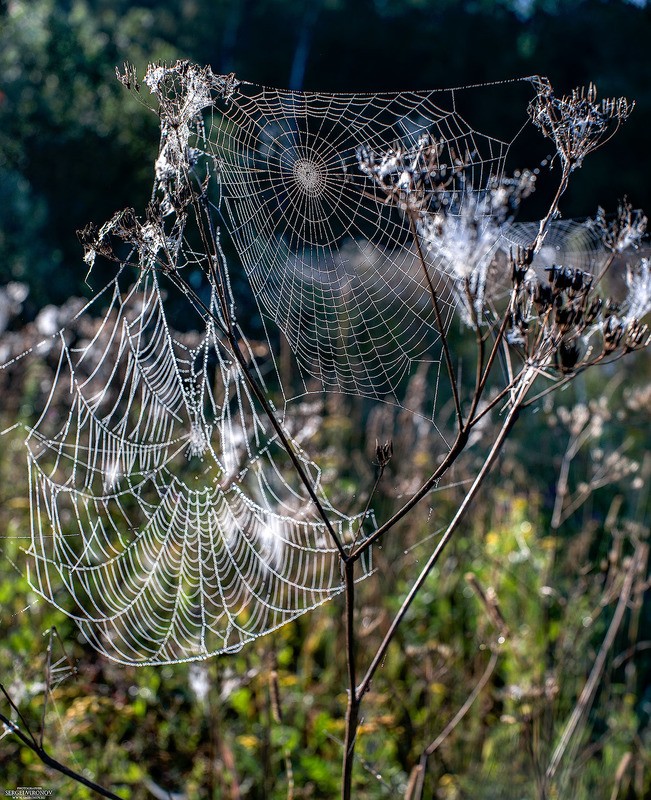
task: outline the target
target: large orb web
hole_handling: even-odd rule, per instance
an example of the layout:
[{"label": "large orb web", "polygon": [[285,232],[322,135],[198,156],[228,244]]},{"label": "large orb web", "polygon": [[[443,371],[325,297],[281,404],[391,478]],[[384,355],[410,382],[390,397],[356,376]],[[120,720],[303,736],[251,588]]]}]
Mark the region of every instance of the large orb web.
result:
[{"label": "large orb web", "polygon": [[[455,111],[455,91],[368,95],[287,92],[243,83],[226,103],[217,99],[201,145],[211,155],[219,182],[219,204],[221,216],[264,316],[278,325],[287,338],[306,380],[315,379],[322,388],[377,398],[398,400],[406,379],[422,361],[440,362],[439,335],[428,287],[401,202],[387,202],[387,193],[359,167],[360,147],[379,155],[414,148],[425,134],[440,143],[440,162],[451,167],[464,160],[463,192],[484,190],[491,176],[502,175],[509,143],[478,133]],[[438,293],[445,327],[450,323],[456,298],[430,258],[431,277]]]}]

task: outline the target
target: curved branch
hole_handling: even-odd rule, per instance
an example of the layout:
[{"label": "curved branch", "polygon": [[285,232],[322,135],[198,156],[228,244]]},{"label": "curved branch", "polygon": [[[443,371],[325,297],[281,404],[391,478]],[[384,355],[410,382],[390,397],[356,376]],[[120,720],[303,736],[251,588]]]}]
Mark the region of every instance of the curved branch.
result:
[{"label": "curved branch", "polygon": [[6,717],[0,712],[0,720],[12,733],[16,735],[23,745],[27,747],[47,766],[61,773],[75,781],[85,786],[103,797],[109,798],[109,800],[125,800],[123,798],[71,769],[54,758],[41,746],[28,736]]}]

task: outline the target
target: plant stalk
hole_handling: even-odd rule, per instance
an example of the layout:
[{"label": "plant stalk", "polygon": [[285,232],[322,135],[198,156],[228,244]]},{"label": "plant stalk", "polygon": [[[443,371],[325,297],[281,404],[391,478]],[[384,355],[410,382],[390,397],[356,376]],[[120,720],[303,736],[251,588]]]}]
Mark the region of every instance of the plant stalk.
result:
[{"label": "plant stalk", "polygon": [[342,800],[350,800],[352,787],[352,773],[354,761],[354,755],[359,716],[360,698],[356,689],[356,649],[354,619],[355,593],[355,587],[354,574],[355,564],[354,560],[348,560],[344,565],[346,608],[346,641],[348,688],[348,697],[342,771]]},{"label": "plant stalk", "polygon": [[0,713],[0,721],[27,747],[37,756],[42,763],[90,789],[98,794],[111,800],[125,800],[109,790],[90,780],[61,763],[48,754],[44,748],[36,743],[31,734],[28,736],[6,717]]},{"label": "plant stalk", "polygon": [[359,700],[369,688],[371,680],[385,656],[387,649],[413,601],[422,587],[474,500],[476,495],[490,471],[510,432],[517,419],[520,408],[520,400],[526,392],[528,385],[524,385],[520,388],[519,396],[507,415],[496,439],[473,483],[432,554],[403,602],[360,684],[357,689],[357,696]]}]

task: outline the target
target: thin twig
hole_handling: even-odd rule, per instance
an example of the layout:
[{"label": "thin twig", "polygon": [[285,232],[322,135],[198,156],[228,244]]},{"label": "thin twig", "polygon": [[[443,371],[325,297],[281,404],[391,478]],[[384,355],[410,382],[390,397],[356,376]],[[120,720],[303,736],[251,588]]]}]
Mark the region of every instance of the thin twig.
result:
[{"label": "thin twig", "polygon": [[[6,717],[0,712],[0,721],[27,747],[47,766],[59,772],[96,792],[98,794],[111,800],[125,800],[119,796],[90,780],[81,774],[76,772],[49,755],[44,748],[37,744],[28,727],[26,729],[29,735],[28,736]],[[7,696],[3,687],[0,687],[5,695]]]},{"label": "thin twig", "polygon": [[432,304],[435,314],[437,327],[438,327],[453,397],[458,427],[460,431],[464,429],[463,418],[459,395],[458,387],[446,332],[440,311],[437,294],[432,282],[422,249],[412,210],[408,210],[407,214],[409,221],[410,231],[415,244],[418,256],[429,290]]},{"label": "thin twig", "polygon": [[[38,747],[39,745],[32,733],[30,727],[18,707],[2,684],[0,684],[0,690],[5,697],[11,708],[14,710],[31,739],[34,746]],[[7,722],[6,718],[2,717],[2,721],[6,724],[13,730],[14,726],[13,723]]]},{"label": "thin twig", "polygon": [[614,262],[616,253],[612,252],[606,260],[606,261],[600,272],[595,279],[593,283],[593,287],[596,287],[603,279]]},{"label": "thin twig", "polygon": [[573,381],[576,377],[587,369],[602,363],[606,365],[613,363],[623,357],[624,352],[612,354],[601,353],[589,362],[585,362],[564,377],[525,401],[522,406],[524,408],[531,406],[549,394],[563,388],[566,385]]},{"label": "thin twig", "polygon": [[464,286],[475,332],[477,351],[475,382],[475,386],[471,403],[471,407],[468,413],[468,420],[472,419],[481,397],[480,385],[481,387],[485,355],[485,337],[482,335],[480,321],[475,305],[472,301],[469,278],[465,278]]},{"label": "thin twig", "polygon": [[[382,662],[389,646],[397,630],[413,601],[474,500],[479,489],[482,485],[510,432],[517,419],[520,404],[516,402],[509,412],[486,458],[473,483],[432,554],[413,585],[393,620],[368,669],[357,689],[357,695],[360,699],[368,689],[371,681],[377,669]],[[528,388],[528,381],[525,380],[522,389],[522,397]]]},{"label": "thin twig", "polygon": [[506,331],[510,316],[512,306],[515,300],[515,290],[513,290],[510,297],[508,307],[504,313],[496,336],[484,369],[483,375],[476,390],[472,403],[469,419],[473,417],[478,404],[479,400],[483,394]]},{"label": "thin twig", "polygon": [[363,512],[359,519],[358,525],[352,540],[351,547],[354,547],[359,537],[360,533],[370,511],[371,505],[380,482],[384,474],[385,468],[385,464],[379,464],[377,474],[372,488],[370,492]]},{"label": "thin twig", "polygon": [[[423,791],[428,758],[435,752],[468,712],[494,672],[499,656],[499,648],[493,648],[490,658],[479,680],[460,708],[443,730],[422,752],[417,769],[412,771],[413,785],[408,796],[409,800],[421,800]],[[490,599],[486,591],[482,588],[473,573],[466,576],[489,614],[490,621],[501,636],[502,643],[508,634],[508,627],[495,600]]]},{"label": "thin twig", "polygon": [[457,726],[472,706],[492,675],[498,662],[499,654],[498,649],[493,649],[491,656],[479,680],[460,708],[443,730],[430,744],[421,755],[417,771],[414,774],[414,785],[409,796],[409,800],[421,800],[428,758],[438,749],[443,742]]},{"label": "thin twig", "polygon": [[479,680],[461,707],[439,735],[424,751],[423,756],[427,758],[433,754],[459,723],[472,706],[494,672],[499,656],[498,650],[494,649],[487,665]]},{"label": "thin twig", "polygon": [[618,669],[627,661],[633,657],[638,653],[647,650],[651,650],[651,641],[647,640],[636,643],[613,659],[612,666],[614,670]]},{"label": "thin twig", "polygon": [[[249,386],[262,407],[292,462],[298,476],[308,493],[338,550],[340,556],[344,561],[349,557],[310,481],[284,429],[278,420],[257,380],[253,376],[237,340],[237,336],[229,329],[226,334],[230,349],[240,366]],[[168,273],[168,278],[205,314],[212,320],[219,322],[214,313],[201,299],[185,280],[176,273]]]},{"label": "thin twig", "polygon": [[359,559],[376,541],[393,527],[433,488],[436,483],[449,468],[464,449],[468,438],[468,429],[458,433],[452,446],[442,462],[424,483],[392,517],[380,526],[351,552],[349,557],[352,561]]},{"label": "thin twig", "polygon": [[[280,692],[275,654],[273,654],[274,666],[270,673],[269,687],[270,691],[270,701],[273,720],[279,725],[283,724],[283,716],[280,698]],[[287,800],[294,800],[294,791],[295,789],[294,776],[291,759],[291,753],[288,746],[284,745],[283,751],[287,782]]]},{"label": "thin twig", "polygon": [[596,658],[589,676],[555,749],[546,771],[546,779],[547,785],[554,778],[569,746],[576,734],[582,721],[590,708],[603,673],[607,658],[623,620],[633,588],[636,575],[644,563],[648,554],[648,546],[644,544],[639,544],[628,568],[615,611],[607,632]]},{"label": "thin twig", "polygon": [[611,795],[610,800],[617,800],[621,788],[625,777],[633,758],[633,755],[631,751],[627,751],[622,757],[616,770],[613,788]]}]

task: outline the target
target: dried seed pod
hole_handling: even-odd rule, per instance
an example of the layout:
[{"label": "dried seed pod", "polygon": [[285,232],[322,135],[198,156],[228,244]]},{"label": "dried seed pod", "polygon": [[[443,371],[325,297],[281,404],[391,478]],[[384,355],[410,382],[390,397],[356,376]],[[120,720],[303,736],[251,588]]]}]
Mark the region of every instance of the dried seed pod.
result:
[{"label": "dried seed pod", "polygon": [[510,326],[506,333],[506,339],[509,345],[520,347],[526,345],[526,339],[529,328],[529,325],[520,308],[516,308],[514,312],[510,316]]},{"label": "dried seed pod", "polygon": [[546,270],[549,274],[549,282],[556,291],[566,291],[573,295],[582,292],[588,292],[592,282],[592,275],[579,269],[568,267],[554,265]]},{"label": "dried seed pod", "polygon": [[571,286],[571,291],[576,293],[589,291],[592,284],[593,278],[591,274],[578,269],[574,271],[574,275]]},{"label": "dried seed pod", "polygon": [[529,248],[524,248],[517,246],[515,257],[511,251],[510,258],[512,269],[512,282],[516,288],[522,285],[526,277],[528,270],[533,258],[533,251]]},{"label": "dried seed pod", "polygon": [[553,141],[566,170],[571,171],[581,166],[586,155],[597,148],[611,137],[622,122],[626,120],[634,108],[634,103],[629,103],[625,97],[608,99],[598,102],[595,84],[590,83],[588,87],[580,87],[572,91],[571,95],[557,97],[548,79],[537,77],[533,82],[537,89],[537,97],[529,104],[529,112],[533,122],[545,136]]},{"label": "dried seed pod", "polygon": [[553,301],[552,289],[549,285],[538,282],[535,286],[533,294],[533,301],[537,308],[539,314],[542,315],[546,314],[552,307]]},{"label": "dried seed pod", "polygon": [[580,350],[578,344],[575,340],[570,341],[562,340],[559,346],[558,355],[560,362],[560,368],[563,373],[569,373],[573,371],[580,357]]},{"label": "dried seed pod", "polygon": [[585,313],[584,320],[586,325],[591,325],[595,321],[599,314],[603,306],[603,300],[599,297],[594,297]]},{"label": "dried seed pod", "polygon": [[630,249],[637,249],[646,232],[648,220],[646,215],[639,209],[634,209],[625,196],[618,206],[616,218],[609,222],[606,217],[606,213],[603,208],[599,207],[593,224],[600,236],[605,247],[612,252],[620,253]]},{"label": "dried seed pod", "polygon": [[603,332],[604,344],[604,351],[609,354],[618,348],[625,332],[625,327],[623,322],[616,314],[611,314],[605,321]]},{"label": "dried seed pod", "polygon": [[621,304],[617,302],[612,298],[607,298],[605,305],[603,309],[603,314],[606,319],[614,315],[617,315],[621,313]]},{"label": "dried seed pod", "polygon": [[393,455],[393,444],[392,440],[388,440],[381,444],[376,438],[375,455],[378,466],[383,469],[390,461]]},{"label": "dried seed pod", "polygon": [[562,333],[567,333],[577,322],[577,310],[571,305],[564,305],[556,309],[555,318],[555,322],[559,327]]},{"label": "dried seed pod", "polygon": [[126,88],[130,90],[133,88],[136,92],[140,92],[140,85],[138,80],[136,67],[132,64],[128,62],[124,62],[123,66],[123,70],[122,74],[117,66],[115,68],[115,74],[117,78]]},{"label": "dried seed pod", "polygon": [[645,346],[649,343],[649,325],[640,323],[638,320],[632,320],[626,327],[623,338],[623,347],[627,353]]}]

